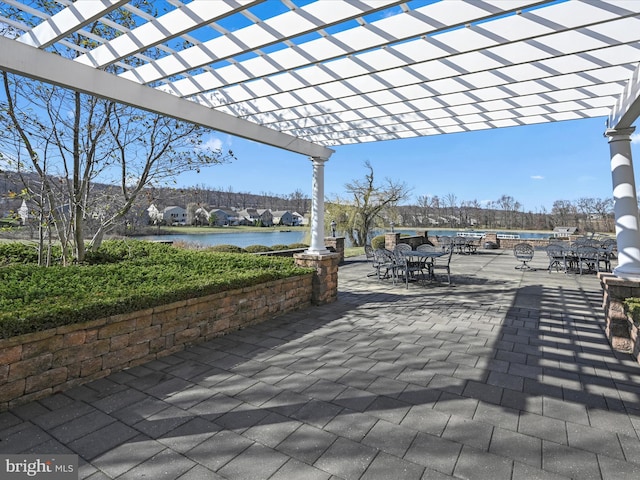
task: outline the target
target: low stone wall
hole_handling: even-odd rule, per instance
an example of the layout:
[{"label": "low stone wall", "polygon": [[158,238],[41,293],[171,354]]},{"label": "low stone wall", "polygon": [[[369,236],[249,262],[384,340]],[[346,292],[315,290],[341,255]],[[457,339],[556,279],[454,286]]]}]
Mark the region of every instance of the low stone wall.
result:
[{"label": "low stone wall", "polygon": [[[388,232],[385,235],[385,248],[392,250],[399,243],[407,243],[414,249],[418,246],[425,243],[430,243],[434,245],[438,245],[437,235],[431,235],[426,231],[419,230],[412,236],[401,236],[400,233]],[[549,243],[549,239],[510,239],[498,238],[496,233],[489,232],[480,241],[480,248],[483,248],[485,242],[489,241],[494,242],[500,249],[511,250],[516,244],[526,242],[539,249],[546,247]]]},{"label": "low stone wall", "polygon": [[[325,288],[328,284],[317,280],[315,273],[270,282],[254,286],[173,303],[132,313],[119,315],[0,340],[0,411],[62,391],[123,369],[141,364],[182,350],[188,345],[208,340],[248,325],[254,324],[287,312],[311,306],[313,298],[318,303],[318,292],[313,293],[319,282]],[[335,294],[323,287],[320,300],[335,301]],[[329,286],[337,291],[337,283],[333,284],[333,276],[337,277],[337,254],[331,260],[336,263]]]}]

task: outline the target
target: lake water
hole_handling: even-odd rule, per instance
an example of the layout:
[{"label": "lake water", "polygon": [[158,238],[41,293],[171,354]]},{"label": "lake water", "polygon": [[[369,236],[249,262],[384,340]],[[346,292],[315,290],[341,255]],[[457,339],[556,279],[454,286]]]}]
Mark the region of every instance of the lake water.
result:
[{"label": "lake water", "polygon": [[161,235],[138,237],[135,239],[154,241],[162,241],[185,242],[204,246],[227,245],[233,245],[244,248],[253,245],[258,245],[271,246],[280,244],[289,245],[295,243],[309,243],[305,238],[309,238],[309,234],[305,231],[291,231],[287,232],[281,231],[270,230],[263,232],[221,233],[186,234],[166,235]]},{"label": "lake water", "polygon": [[[254,245],[272,246],[278,244],[289,245],[295,243],[310,243],[310,234],[306,231],[287,231],[269,230],[264,232],[218,233],[163,235],[135,237],[140,240],[184,242],[207,246],[227,244],[243,247]],[[516,235],[523,239],[548,238],[552,233],[546,233],[518,231],[498,231],[498,235],[505,235],[511,238]],[[460,230],[432,230],[429,235],[455,236]],[[415,234],[415,229],[395,229],[399,233]],[[383,234],[383,230],[375,234]],[[484,233],[482,230],[475,233]],[[470,233],[468,230],[463,233]]]}]

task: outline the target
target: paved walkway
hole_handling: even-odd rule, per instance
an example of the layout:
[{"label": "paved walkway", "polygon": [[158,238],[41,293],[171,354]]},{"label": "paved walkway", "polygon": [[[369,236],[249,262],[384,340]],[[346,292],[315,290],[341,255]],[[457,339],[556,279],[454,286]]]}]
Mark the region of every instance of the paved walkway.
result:
[{"label": "paved walkway", "polygon": [[[0,414],[0,453],[75,453],[80,455],[80,479],[296,479],[434,479],[447,478],[492,479],[640,479],[640,367],[627,356],[612,352],[602,332],[601,292],[596,276],[514,270],[516,263],[510,252],[482,251],[476,255],[453,257],[454,285],[397,286],[365,276],[372,268],[361,259],[349,260],[340,269],[340,294],[335,303],[287,315],[43,400]],[[538,252],[532,266],[544,268],[547,260]]]}]

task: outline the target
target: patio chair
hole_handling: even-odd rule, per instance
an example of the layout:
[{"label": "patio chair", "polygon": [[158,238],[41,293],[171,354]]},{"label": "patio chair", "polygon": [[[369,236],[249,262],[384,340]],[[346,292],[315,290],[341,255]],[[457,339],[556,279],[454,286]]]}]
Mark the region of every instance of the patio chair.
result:
[{"label": "patio chair", "polygon": [[369,277],[377,275],[377,273],[375,263],[375,259],[374,250],[372,246],[370,245],[364,245],[364,250],[367,262],[371,264],[374,270],[374,271],[367,274],[368,278]]},{"label": "patio chair", "polygon": [[[442,248],[431,244],[421,244],[416,247],[416,251],[427,252],[435,252],[439,253],[442,252]],[[424,271],[425,271],[428,278],[431,278],[432,274],[433,257],[429,258],[424,258],[422,262],[422,266]]]},{"label": "patio chair", "polygon": [[576,251],[576,256],[580,275],[584,274],[583,273],[583,267],[586,265],[588,272],[599,272],[600,254],[598,248],[588,245],[579,245]]},{"label": "patio chair", "polygon": [[418,274],[420,274],[420,278],[424,278],[424,261],[412,261],[404,254],[413,250],[408,244],[397,244],[394,248],[396,278],[401,277],[405,280],[406,287],[408,288],[409,282],[412,279],[418,279]]},{"label": "patio chair", "polygon": [[461,254],[466,253],[466,249],[467,241],[465,237],[459,236],[457,236],[452,238],[452,242],[455,249],[456,249],[457,253]]},{"label": "patio chair", "polygon": [[376,275],[379,281],[380,280],[392,277],[395,284],[396,267],[394,253],[384,248],[374,249],[374,259],[373,264],[376,271]]},{"label": "patio chair", "polygon": [[600,256],[599,262],[604,264],[604,271],[609,272],[611,271],[611,260],[617,257],[615,251],[617,247],[617,243],[616,239],[609,238],[603,241],[599,250]]},{"label": "patio chair", "polygon": [[431,274],[435,277],[435,270],[445,270],[447,274],[447,280],[449,285],[451,285],[451,281],[450,264],[454,248],[452,244],[445,248],[447,249],[447,254],[439,258],[433,260],[431,264]]},{"label": "patio chair", "polygon": [[[611,272],[611,260],[616,256],[613,252],[614,244],[607,244],[607,246],[598,248],[598,270],[600,271]],[[600,269],[600,264],[603,264],[603,269]]]},{"label": "patio chair", "polygon": [[548,270],[550,274],[553,268],[554,268],[558,271],[562,270],[566,275],[567,271],[567,261],[565,251],[565,247],[561,244],[551,243],[546,247],[546,251],[549,261]]},{"label": "patio chair", "polygon": [[467,253],[472,254],[476,253],[478,248],[480,247],[481,242],[482,238],[478,237],[467,237],[466,239],[466,243],[465,248]]},{"label": "patio chair", "polygon": [[532,245],[528,243],[520,243],[514,246],[514,255],[517,260],[521,262],[521,265],[517,265],[515,269],[528,270],[532,268],[527,264],[533,259],[534,253],[534,249]]},{"label": "patio chair", "polygon": [[446,236],[436,236],[437,240],[438,246],[440,246],[442,250],[446,250],[448,247],[452,245],[452,241],[453,241],[452,237]]},{"label": "patio chair", "polygon": [[610,256],[609,254],[610,259],[616,258],[617,248],[617,240],[614,238],[608,238],[603,240],[601,244],[601,248],[609,250],[610,254]]}]

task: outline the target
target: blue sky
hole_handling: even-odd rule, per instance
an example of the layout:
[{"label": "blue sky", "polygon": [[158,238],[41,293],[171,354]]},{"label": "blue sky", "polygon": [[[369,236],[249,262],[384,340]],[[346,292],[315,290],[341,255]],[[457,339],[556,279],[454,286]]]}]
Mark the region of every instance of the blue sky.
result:
[{"label": "blue sky", "polygon": [[[351,180],[365,178],[364,161],[370,161],[378,182],[386,178],[406,183],[411,190],[411,198],[404,203],[412,204],[419,195],[455,195],[459,201],[491,201],[508,194],[521,203],[526,211],[540,211],[543,206],[549,212],[555,200],[577,200],[584,197],[607,198],[612,197],[609,146],[604,136],[605,118],[591,119],[497,129],[337,147],[325,167],[325,197],[330,198],[344,194],[344,184]],[[230,164],[213,166],[202,170],[200,174],[188,173],[178,177],[178,186],[185,187],[199,185],[236,192],[265,193],[286,195],[299,190],[311,197],[312,163],[307,157],[231,136],[213,132],[209,138],[210,144],[233,150],[237,160]],[[637,185],[640,160],[640,136],[636,132],[633,145]]]}]

